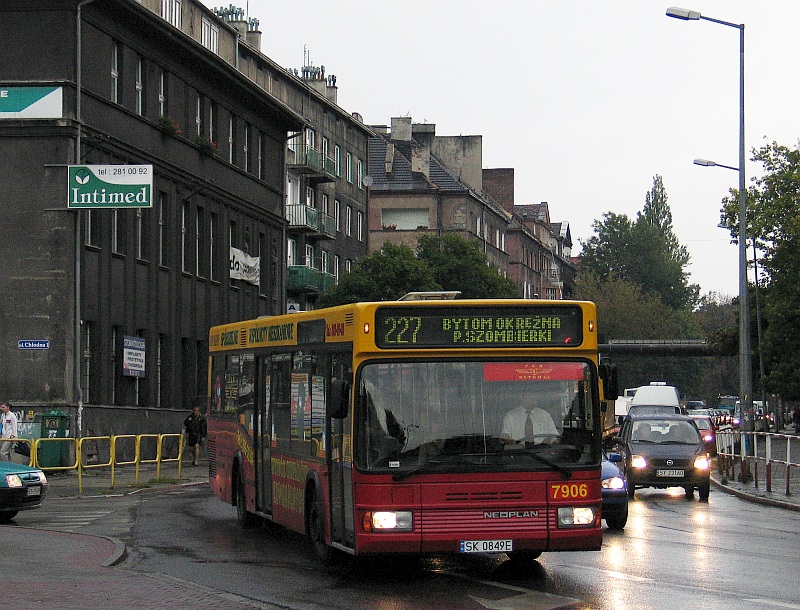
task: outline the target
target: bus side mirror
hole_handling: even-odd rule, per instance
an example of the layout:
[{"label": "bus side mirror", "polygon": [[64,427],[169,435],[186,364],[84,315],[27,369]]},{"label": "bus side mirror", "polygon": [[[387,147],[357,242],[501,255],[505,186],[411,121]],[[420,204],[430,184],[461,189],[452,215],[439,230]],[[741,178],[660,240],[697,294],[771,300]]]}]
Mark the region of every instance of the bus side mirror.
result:
[{"label": "bus side mirror", "polygon": [[329,407],[328,412],[331,418],[340,419],[346,418],[349,412],[350,388],[350,382],[346,380],[342,380],[334,379],[331,384]]},{"label": "bus side mirror", "polygon": [[619,397],[617,365],[611,363],[607,360],[600,361],[599,370],[599,374],[603,383],[604,395],[604,399],[608,401],[614,401]]}]

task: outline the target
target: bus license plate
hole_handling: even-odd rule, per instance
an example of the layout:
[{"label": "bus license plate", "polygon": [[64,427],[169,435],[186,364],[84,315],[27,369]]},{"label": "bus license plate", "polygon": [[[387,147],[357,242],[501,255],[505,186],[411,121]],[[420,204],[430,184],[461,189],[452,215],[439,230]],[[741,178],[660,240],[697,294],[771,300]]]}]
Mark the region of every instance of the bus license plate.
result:
[{"label": "bus license plate", "polygon": [[41,487],[36,486],[38,487],[28,487],[27,490],[27,496],[40,496],[41,494]]},{"label": "bus license plate", "polygon": [[512,540],[476,540],[472,541],[460,541],[460,553],[498,553],[509,552],[513,550]]},{"label": "bus license plate", "polygon": [[684,470],[672,469],[660,469],[656,471],[656,475],[660,477],[684,477]]}]

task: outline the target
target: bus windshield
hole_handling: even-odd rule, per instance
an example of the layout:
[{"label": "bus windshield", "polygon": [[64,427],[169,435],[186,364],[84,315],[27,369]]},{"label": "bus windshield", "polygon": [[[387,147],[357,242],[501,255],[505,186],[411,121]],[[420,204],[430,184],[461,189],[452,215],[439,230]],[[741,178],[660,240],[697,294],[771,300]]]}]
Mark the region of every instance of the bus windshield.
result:
[{"label": "bus windshield", "polygon": [[357,397],[355,462],[361,470],[397,473],[422,471],[437,472],[504,470],[555,470],[569,475],[567,468],[597,463],[595,436],[596,397],[591,394],[592,365],[584,361],[486,361],[370,362],[361,367],[357,381]]}]

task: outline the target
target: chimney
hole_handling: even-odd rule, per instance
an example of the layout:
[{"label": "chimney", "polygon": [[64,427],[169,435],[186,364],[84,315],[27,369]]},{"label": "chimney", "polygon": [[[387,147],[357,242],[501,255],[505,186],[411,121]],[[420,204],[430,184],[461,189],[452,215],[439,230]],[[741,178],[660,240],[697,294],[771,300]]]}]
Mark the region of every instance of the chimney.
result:
[{"label": "chimney", "polygon": [[399,142],[410,142],[412,138],[412,119],[409,117],[393,117],[391,120],[391,140]]},{"label": "chimney", "polygon": [[261,44],[262,32],[257,30],[248,30],[245,37],[245,40],[248,45],[252,47],[256,50],[260,52],[261,50]]},{"label": "chimney", "polygon": [[484,192],[501,205],[503,209],[509,212],[513,212],[514,206],[514,168],[500,168],[496,169],[482,169],[482,179]]},{"label": "chimney", "polygon": [[387,142],[385,157],[385,172],[390,174],[393,170],[393,161],[394,157],[395,147],[393,142]]}]

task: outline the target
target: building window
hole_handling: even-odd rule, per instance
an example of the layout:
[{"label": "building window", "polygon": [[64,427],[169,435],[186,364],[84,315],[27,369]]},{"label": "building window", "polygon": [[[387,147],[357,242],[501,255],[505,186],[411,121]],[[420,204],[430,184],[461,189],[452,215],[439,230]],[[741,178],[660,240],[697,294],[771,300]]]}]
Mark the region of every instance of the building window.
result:
[{"label": "building window", "polygon": [[198,207],[197,210],[195,220],[195,275],[198,277],[205,277],[204,252],[202,240],[205,235],[205,229],[204,225],[205,221],[204,212],[203,208]]},{"label": "building window", "polygon": [[111,101],[114,103],[119,103],[119,85],[120,63],[120,47],[118,43],[114,42],[112,44],[111,73]]},{"label": "building window", "polygon": [[333,272],[335,279],[336,283],[338,283],[340,275],[340,262],[339,255],[334,255],[333,260]]},{"label": "building window", "polygon": [[306,186],[306,206],[311,208],[315,208],[315,192],[312,186]]},{"label": "building window", "polygon": [[136,211],[136,248],[137,258],[141,260],[148,260],[147,224],[147,209],[137,208]]},{"label": "building window", "polygon": [[246,172],[251,172],[249,150],[250,126],[247,122],[244,126],[243,143],[243,166]]},{"label": "building window", "polygon": [[352,236],[352,208],[349,204],[346,208],[345,227],[345,231],[347,236]]},{"label": "building window", "polygon": [[329,269],[329,253],[323,249],[321,252],[321,259],[320,270],[325,273],[328,273]]},{"label": "building window", "polygon": [[162,68],[159,73],[159,90],[158,94],[159,108],[159,116],[166,116],[168,111],[167,106],[167,79],[165,71]]},{"label": "building window", "polygon": [[287,266],[297,266],[297,245],[296,240],[289,238],[291,239],[287,239]]},{"label": "building window", "polygon": [[337,232],[341,232],[341,220],[340,209],[341,205],[339,200],[334,200],[334,214],[336,230]]},{"label": "building window", "polygon": [[207,17],[203,17],[201,24],[201,44],[213,52],[218,54],[219,36],[219,28]]},{"label": "building window", "polygon": [[329,195],[328,195],[324,193],[322,195],[322,205],[321,209],[322,213],[327,216],[331,215],[329,213]]},{"label": "building window", "polygon": [[218,114],[217,105],[214,101],[209,103],[208,126],[208,139],[212,142],[217,142],[216,134],[217,126],[217,112]]},{"label": "building window", "polygon": [[236,123],[235,118],[232,114],[229,118],[229,129],[228,142],[229,152],[228,159],[229,163],[234,164],[236,158],[234,149],[235,135],[235,125]]},{"label": "building window", "polygon": [[329,139],[326,137],[322,137],[321,149],[322,157],[322,163],[324,164],[328,157],[329,153]]},{"label": "building window", "polygon": [[362,243],[364,239],[363,232],[363,213],[359,211],[357,214],[356,221],[357,219],[356,225],[357,237],[358,241],[362,241]]},{"label": "building window", "polygon": [[195,131],[195,135],[198,136],[202,135],[202,105],[202,96],[198,94],[196,98],[195,111],[195,123],[196,127]]},{"label": "building window", "polygon": [[141,116],[144,116],[145,112],[145,105],[144,94],[145,90],[144,75],[144,60],[140,55],[137,59],[136,76],[136,113]]},{"label": "building window", "polygon": [[261,180],[264,174],[263,169],[263,151],[264,141],[263,137],[259,134],[257,138],[257,178]]},{"label": "building window", "polygon": [[305,249],[305,266],[309,268],[314,268],[314,249],[313,245],[306,244]]},{"label": "building window", "polygon": [[215,260],[215,255],[214,240],[218,222],[216,213],[210,213],[208,237],[209,239],[209,276],[212,281],[216,281],[217,279]]},{"label": "building window", "polygon": [[182,24],[181,13],[181,0],[161,0],[161,16],[172,25],[180,29]]},{"label": "building window", "polygon": [[364,163],[361,159],[357,159],[357,184],[360,189],[364,189],[365,187],[363,183],[364,173]]},{"label": "building window", "polygon": [[352,184],[354,182],[353,163],[353,157],[351,152],[347,152],[346,157],[346,165],[347,181]]},{"label": "building window", "polygon": [[350,259],[346,259],[345,262],[345,271],[346,273],[350,273],[351,271],[351,261]]},{"label": "building window", "polygon": [[81,325],[83,330],[82,353],[83,366],[82,373],[82,385],[83,401],[89,404],[91,395],[91,370],[92,348],[92,342],[94,323],[89,321],[83,321]]},{"label": "building window", "polygon": [[341,150],[339,145],[334,145],[334,155],[335,173],[337,177],[341,177]]},{"label": "building window", "polygon": [[189,239],[188,233],[189,227],[188,227],[190,211],[189,204],[188,202],[184,202],[182,207],[181,244],[181,268],[183,272],[188,272],[188,237]]},{"label": "building window", "polygon": [[112,212],[112,238],[111,240],[112,252],[118,254],[124,254],[124,217],[123,210],[113,209]]},{"label": "building window", "polygon": [[235,221],[230,221],[229,226],[229,243],[230,247],[238,247],[237,230],[237,225]]},{"label": "building window", "polygon": [[316,135],[314,129],[307,128],[305,131],[305,143],[307,151],[315,149]]},{"label": "building window", "polygon": [[98,232],[99,234],[99,223],[96,211],[91,209],[86,209],[84,216],[84,226],[85,244],[88,245],[97,246],[99,242]]},{"label": "building window", "polygon": [[159,265],[163,266],[167,265],[166,244],[166,237],[167,195],[162,192],[159,193],[158,212],[158,244],[159,256],[158,254]]}]

